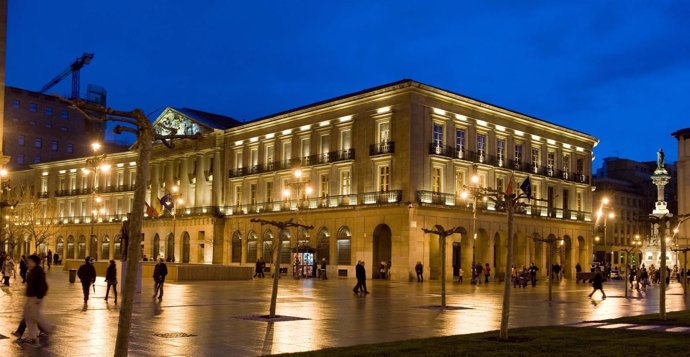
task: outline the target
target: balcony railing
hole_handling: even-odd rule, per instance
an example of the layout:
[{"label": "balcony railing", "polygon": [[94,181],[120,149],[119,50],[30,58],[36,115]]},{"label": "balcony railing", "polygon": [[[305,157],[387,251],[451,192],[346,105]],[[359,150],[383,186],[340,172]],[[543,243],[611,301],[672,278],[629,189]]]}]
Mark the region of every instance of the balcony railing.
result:
[{"label": "balcony railing", "polygon": [[386,141],[370,145],[369,151],[369,155],[372,156],[378,155],[391,154],[395,152],[395,142],[393,141]]},{"label": "balcony railing", "polygon": [[263,173],[290,169],[296,167],[302,166],[302,167],[350,160],[354,160],[355,156],[355,151],[353,147],[349,149],[340,151],[335,151],[322,154],[306,156],[299,158],[254,165],[229,170],[228,178],[231,178]]}]

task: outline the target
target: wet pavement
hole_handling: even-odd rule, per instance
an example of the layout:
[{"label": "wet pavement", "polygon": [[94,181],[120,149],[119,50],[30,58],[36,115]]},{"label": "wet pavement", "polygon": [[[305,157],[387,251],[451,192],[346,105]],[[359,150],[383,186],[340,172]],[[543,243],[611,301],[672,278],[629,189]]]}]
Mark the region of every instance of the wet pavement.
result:
[{"label": "wet pavement", "polygon": [[[160,303],[151,299],[151,280],[144,279],[144,292],[136,297],[129,350],[131,356],[247,356],[311,350],[332,347],[497,330],[499,326],[502,284],[492,283],[486,285],[448,284],[447,303],[457,309],[442,311],[427,307],[440,304],[440,286],[439,282],[403,283],[383,281],[367,281],[371,295],[360,297],[352,294],[353,280],[335,279],[323,281],[282,278],[277,314],[301,318],[271,323],[253,320],[251,316],[268,313],[271,288],[270,279],[249,281],[219,282],[166,283],[164,300]],[[67,273],[55,270],[48,273],[50,290],[45,301],[44,311],[49,319],[58,325],[58,331],[51,337],[50,346],[41,349],[16,344],[11,335],[21,318],[24,297],[21,283],[0,290],[0,336],[0,346],[4,356],[112,356],[117,328],[118,308],[112,301],[104,302],[105,284],[101,276],[97,281],[96,292],[84,310],[80,283],[69,285]],[[554,287],[554,301],[549,304],[547,285],[542,281],[537,287],[517,288],[512,293],[511,327],[572,324],[658,311],[658,288],[651,288],[646,292],[633,291],[629,299],[624,298],[623,282],[605,283],[607,299],[602,301],[599,292],[589,299],[590,286],[565,281]],[[667,311],[685,310],[689,301],[683,297],[681,284],[673,283],[667,293]]]}]

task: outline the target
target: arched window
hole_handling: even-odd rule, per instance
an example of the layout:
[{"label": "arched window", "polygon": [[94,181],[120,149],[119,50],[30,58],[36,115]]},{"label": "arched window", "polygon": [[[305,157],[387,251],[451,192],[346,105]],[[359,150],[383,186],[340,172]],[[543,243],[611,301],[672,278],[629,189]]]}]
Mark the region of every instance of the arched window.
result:
[{"label": "arched window", "polygon": [[61,236],[60,235],[57,239],[56,244],[56,252],[59,256],[61,258],[59,259],[64,258],[64,238]]},{"label": "arched window", "polygon": [[77,250],[78,259],[84,259],[86,256],[86,240],[85,236],[81,235],[80,235],[78,239]]},{"label": "arched window", "polygon": [[257,236],[255,232],[254,231],[250,231],[247,237],[247,263],[249,263],[256,262],[257,258]]},{"label": "arched window", "polygon": [[316,258],[319,262],[325,258],[330,264],[330,233],[326,227],[322,227],[318,232],[316,238]]},{"label": "arched window", "polygon": [[[98,245],[98,241],[97,234],[96,236],[95,234],[91,236],[89,244],[89,256],[90,256],[95,259],[98,258],[98,253],[99,249]],[[106,261],[109,257],[104,257],[101,255],[100,259],[105,259]]]},{"label": "arched window", "polygon": [[298,232],[298,246],[309,246],[310,235],[308,231],[302,227],[299,227]]},{"label": "arched window", "polygon": [[122,251],[121,253],[122,247],[122,238],[120,234],[117,234],[115,238],[113,246],[113,251],[114,259],[118,260],[122,258]]},{"label": "arched window", "polygon": [[174,252],[174,247],[175,243],[174,240],[174,236],[171,232],[168,236],[166,243],[165,259],[169,262],[175,262],[177,258],[175,257]]},{"label": "arched window", "polygon": [[110,258],[110,240],[108,236],[107,235],[103,237],[101,245],[101,259],[105,260],[109,260]]},{"label": "arched window", "polygon": [[75,259],[75,241],[74,236],[70,235],[67,240],[67,251],[66,258],[69,259]]},{"label": "arched window", "polygon": [[338,257],[337,265],[351,265],[351,232],[347,226],[343,226],[338,230],[337,239],[337,259]]},{"label": "arched window", "polygon": [[273,235],[271,231],[272,230],[268,230],[264,233],[263,238],[263,250],[262,255],[264,259],[265,260],[269,262],[273,263]]},{"label": "arched window", "polygon": [[157,234],[155,234],[153,239],[152,248],[152,254],[151,258],[153,261],[157,261],[160,256],[160,236]]},{"label": "arched window", "polygon": [[281,259],[280,257],[281,264],[291,264],[291,253],[290,244],[291,236],[289,232],[285,230],[283,230],[280,237],[281,243]]},{"label": "arched window", "polygon": [[241,250],[242,246],[241,235],[239,231],[235,231],[232,236],[231,249],[231,262],[234,263],[240,263],[241,261]]},{"label": "arched window", "polygon": [[183,253],[182,251],[183,259],[183,263],[189,263],[190,261],[190,236],[188,232],[184,232],[183,235]]}]

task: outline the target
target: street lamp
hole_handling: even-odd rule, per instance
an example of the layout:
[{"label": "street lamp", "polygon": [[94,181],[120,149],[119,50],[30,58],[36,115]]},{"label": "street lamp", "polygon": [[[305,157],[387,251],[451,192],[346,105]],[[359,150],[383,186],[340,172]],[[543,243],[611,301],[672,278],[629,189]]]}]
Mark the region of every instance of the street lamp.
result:
[{"label": "street lamp", "polygon": [[292,193],[291,188],[294,188],[296,195],[297,200],[296,205],[296,209],[299,209],[302,205],[303,200],[313,193],[313,188],[309,185],[310,181],[307,177],[303,177],[303,172],[300,168],[296,168],[293,173],[293,180],[286,182],[286,186],[283,190],[283,196],[285,200],[289,200]]},{"label": "street lamp", "polygon": [[[89,244],[93,244],[94,240],[94,228],[95,220],[97,220],[99,212],[105,214],[105,207],[98,208],[98,207],[102,201],[101,197],[97,197],[98,172],[109,172],[111,166],[105,162],[107,156],[105,153],[99,154],[99,152],[102,146],[98,141],[91,144],[94,155],[91,157],[86,159],[86,167],[82,169],[82,173],[86,176],[93,172],[93,180],[91,193],[92,199],[92,210]],[[97,255],[98,249],[90,249],[97,254],[91,258],[97,259]]]},{"label": "street lamp", "polygon": [[[170,190],[171,200],[164,201],[162,202],[166,209],[170,212],[172,216],[173,226],[173,242],[175,242],[176,236],[176,212],[175,205],[181,206],[185,201],[180,197],[182,194],[178,185],[173,185]],[[174,254],[174,250],[170,253],[173,255],[166,258],[174,262],[175,260]]]},{"label": "street lamp", "polygon": [[472,273],[471,284],[476,284],[480,280],[475,269],[476,263],[476,248],[477,230],[476,226],[477,216],[477,201],[480,196],[485,203],[487,201],[487,197],[482,195],[482,190],[479,186],[480,179],[478,175],[475,174],[470,177],[471,186],[463,186],[463,190],[461,193],[461,198],[466,200],[471,195],[473,200],[472,209],[473,216],[472,221],[472,235],[473,239],[472,250],[472,260],[471,271]]},{"label": "street lamp", "polygon": [[[602,218],[604,219],[604,249],[606,252],[607,246],[607,223],[608,219],[614,219],[615,215],[611,207],[607,207],[610,201],[606,196],[601,200],[601,204],[599,209],[597,212],[597,217],[598,217],[597,221]],[[611,252],[610,264],[613,265],[614,256],[613,245],[611,243]],[[605,253],[604,265],[606,266],[606,255]]]}]

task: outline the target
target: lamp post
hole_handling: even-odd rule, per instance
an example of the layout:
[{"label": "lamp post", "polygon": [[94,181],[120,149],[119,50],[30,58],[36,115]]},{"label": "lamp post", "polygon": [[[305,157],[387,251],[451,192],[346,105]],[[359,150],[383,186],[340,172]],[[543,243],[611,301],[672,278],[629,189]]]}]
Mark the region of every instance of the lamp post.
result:
[{"label": "lamp post", "polygon": [[[472,211],[473,215],[472,222],[472,235],[473,239],[472,252],[472,260],[471,271],[472,273],[471,284],[477,284],[479,280],[475,270],[476,260],[476,247],[477,231],[476,227],[477,215],[477,202],[478,198],[482,196],[482,189],[478,186],[479,182],[479,176],[475,174],[471,176],[470,180],[473,186],[463,186],[463,190],[461,193],[461,198],[466,199],[471,195],[473,200]],[[486,197],[482,198],[486,201]]]},{"label": "lamp post", "polygon": [[[175,204],[180,205],[184,203],[184,200],[180,197],[181,195],[179,186],[173,185],[168,193],[167,197],[163,200],[161,202],[164,208],[168,210],[172,216],[173,230],[172,228],[173,248],[176,236],[176,213]],[[167,260],[174,262],[175,259],[174,254],[174,247],[170,255],[166,250]],[[166,247],[168,246],[166,242]]]},{"label": "lamp post", "polygon": [[[607,197],[604,197],[601,202],[600,208],[597,212],[597,216],[599,219],[603,218],[604,222],[604,247],[605,253],[608,245],[607,238],[607,223],[608,219],[615,219],[615,214],[611,207],[607,207],[610,201]],[[613,265],[614,256],[613,245],[611,243],[611,251],[610,264]],[[606,267],[606,254],[605,254],[604,264]]]},{"label": "lamp post", "polygon": [[[91,144],[94,154],[92,157],[86,159],[86,167],[82,171],[84,175],[88,175],[93,172],[93,178],[91,190],[92,203],[89,245],[93,244],[94,238],[94,226],[95,222],[98,218],[99,209],[98,206],[102,202],[101,198],[97,196],[98,188],[97,189],[98,181],[98,171],[107,172],[110,170],[110,166],[105,161],[107,156],[105,153],[99,154],[101,147],[101,143],[95,142]],[[104,214],[105,212],[105,208],[101,206],[100,210]],[[97,255],[91,258],[97,259]],[[93,250],[97,253],[98,249]]]},{"label": "lamp post", "polygon": [[555,237],[543,238],[538,238],[534,237],[533,240],[536,242],[543,242],[548,244],[549,249],[547,263],[547,269],[549,296],[549,301],[552,301],[552,285],[551,268],[553,264],[552,262],[553,256],[553,246],[555,242],[559,241],[564,242],[559,238]]},{"label": "lamp post", "polygon": [[313,190],[310,185],[310,181],[307,177],[303,177],[303,172],[299,167],[293,171],[293,180],[286,182],[286,187],[283,191],[283,196],[285,200],[288,200],[288,206],[289,204],[289,199],[292,193],[290,188],[294,188],[297,200],[296,204],[296,208],[298,211],[301,206],[304,199],[308,198],[308,196],[312,194]]}]

